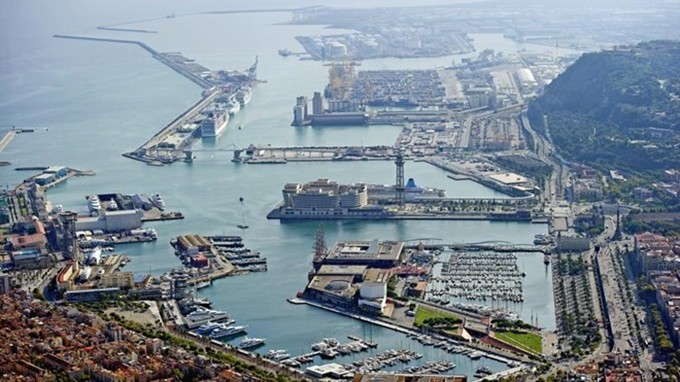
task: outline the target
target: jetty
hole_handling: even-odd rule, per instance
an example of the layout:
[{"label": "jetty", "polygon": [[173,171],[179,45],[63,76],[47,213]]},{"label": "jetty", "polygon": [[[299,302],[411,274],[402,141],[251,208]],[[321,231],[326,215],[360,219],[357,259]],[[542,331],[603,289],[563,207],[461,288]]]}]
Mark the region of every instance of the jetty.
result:
[{"label": "jetty", "polygon": [[184,160],[187,151],[197,138],[201,137],[200,123],[204,118],[203,113],[214,106],[220,96],[224,99],[229,99],[234,97],[240,89],[249,88],[257,84],[256,73],[258,60],[245,72],[216,70],[210,70],[177,52],[159,52],[144,42],[135,40],[72,35],[54,34],[54,38],[133,45],[137,46],[150,53],[152,57],[168,67],[201,87],[203,91],[201,99],[165,126],[137,149],[123,154],[125,157],[152,165],[162,165]]}]

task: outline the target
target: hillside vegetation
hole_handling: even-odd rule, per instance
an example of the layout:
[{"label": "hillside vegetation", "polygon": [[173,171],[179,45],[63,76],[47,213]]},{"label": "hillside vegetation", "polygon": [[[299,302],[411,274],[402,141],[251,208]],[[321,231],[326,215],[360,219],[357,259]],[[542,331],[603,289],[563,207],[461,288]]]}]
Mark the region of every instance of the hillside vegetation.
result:
[{"label": "hillside vegetation", "polygon": [[638,175],[649,176],[671,167],[680,168],[680,42],[670,41],[653,41],[626,48],[585,54],[550,84],[546,87],[543,95],[530,103],[529,112],[532,124],[538,131],[544,133],[546,121],[556,149],[568,159],[586,163],[605,170],[617,169]]}]

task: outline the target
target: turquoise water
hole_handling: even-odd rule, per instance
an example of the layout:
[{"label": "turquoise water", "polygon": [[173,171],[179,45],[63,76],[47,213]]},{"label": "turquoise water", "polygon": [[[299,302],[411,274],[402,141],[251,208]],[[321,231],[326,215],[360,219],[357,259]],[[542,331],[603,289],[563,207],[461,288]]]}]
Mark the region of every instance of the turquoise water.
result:
[{"label": "turquoise water", "polygon": [[[48,128],[17,136],[0,155],[0,160],[12,160],[13,166],[0,168],[0,185],[10,187],[32,174],[14,171],[13,167],[55,164],[97,171],[94,177],[74,178],[48,192],[49,199],[67,208],[85,212],[85,194],[113,192],[161,192],[169,209],[183,211],[186,220],[153,224],[160,236],[157,242],[119,247],[133,259],[126,270],[157,275],[180,265],[168,243],[171,237],[186,233],[243,235],[246,245],[268,258],[269,272],[219,280],[200,294],[211,299],[216,308],[229,311],[239,323],[250,325],[249,335],[268,338],[267,348],[284,348],[299,354],[322,337],[371,336],[381,344],[379,350],[389,347],[408,347],[422,352],[430,359],[451,359],[459,365],[454,371],[471,375],[479,363],[426,348],[393,332],[305,306],[292,306],[284,300],[305,287],[317,223],[282,224],[264,217],[281,199],[281,187],[287,182],[303,182],[322,177],[344,182],[393,183],[395,172],[392,162],[293,163],[285,165],[237,165],[230,162],[230,153],[199,152],[196,162],[155,168],[123,158],[120,154],[135,148],[199,98],[201,89],[133,46],[54,39],[53,33],[77,33],[141,39],[160,51],[178,51],[211,69],[245,69],[260,55],[259,77],[267,81],[256,88],[252,102],[230,122],[230,128],[215,142],[199,142],[197,146],[222,147],[232,143],[242,147],[252,144],[294,145],[393,144],[400,128],[392,126],[302,128],[289,126],[295,97],[321,89],[327,81],[327,68],[319,63],[280,57],[276,50],[283,48],[300,51],[294,35],[327,33],[321,26],[274,26],[289,19],[287,13],[188,16],[135,24],[130,27],[159,30],[158,34],[137,34],[94,31],[96,25],[194,10],[190,4],[158,2],[134,13],[112,6],[109,13],[65,3],[74,13],[62,19],[49,17],[51,2],[40,13],[12,3],[12,17],[37,25],[32,29],[8,29],[0,38],[6,49],[0,57],[0,81],[6,85],[0,96],[0,124]],[[449,222],[399,221],[391,222],[326,222],[325,228],[328,244],[341,239],[409,240],[419,238],[439,238],[448,242],[474,242],[494,239],[528,244],[536,233],[546,233],[546,226],[518,223],[453,221]],[[525,286],[526,303],[515,308],[527,322],[531,315],[539,315],[541,326],[554,330],[554,313],[550,277],[540,256],[520,255],[521,266],[528,274]],[[448,180],[443,171],[422,163],[406,163],[406,177],[414,177],[419,185],[444,188],[449,196],[500,197],[498,193],[473,182]],[[365,62],[365,68],[419,68],[450,64],[451,57],[422,60],[387,59]],[[505,366],[496,362],[481,361],[498,371]],[[244,221],[251,227],[244,232],[235,227]],[[7,30],[8,12],[0,18]],[[496,35],[497,44],[509,44]]]}]

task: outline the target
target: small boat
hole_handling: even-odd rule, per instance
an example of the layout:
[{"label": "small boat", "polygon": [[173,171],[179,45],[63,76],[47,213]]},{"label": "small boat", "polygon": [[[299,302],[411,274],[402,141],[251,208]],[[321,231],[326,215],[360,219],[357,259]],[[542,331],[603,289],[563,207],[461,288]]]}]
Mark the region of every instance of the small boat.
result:
[{"label": "small boat", "polygon": [[236,226],[238,227],[236,228],[243,229],[247,229],[250,227],[247,225],[240,224]]},{"label": "small boat", "polygon": [[209,287],[211,284],[211,282],[209,281],[203,281],[205,282],[200,282],[195,285],[196,289],[201,289]]},{"label": "small boat", "polygon": [[242,202],[244,201],[244,198],[243,197],[239,197],[239,201]]}]

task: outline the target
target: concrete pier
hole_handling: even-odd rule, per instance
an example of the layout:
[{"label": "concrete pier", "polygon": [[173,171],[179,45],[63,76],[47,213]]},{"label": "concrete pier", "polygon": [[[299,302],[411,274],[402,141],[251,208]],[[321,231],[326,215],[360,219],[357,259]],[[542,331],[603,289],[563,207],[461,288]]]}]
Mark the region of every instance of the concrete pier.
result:
[{"label": "concrete pier", "polygon": [[148,52],[156,59],[193,82],[205,89],[212,88],[214,85],[208,81],[182,67],[168,58],[166,54],[158,52],[145,43],[140,41],[134,40],[118,39],[84,36],[55,34],[53,37],[58,38],[70,39],[101,42],[117,43],[137,45]]}]

